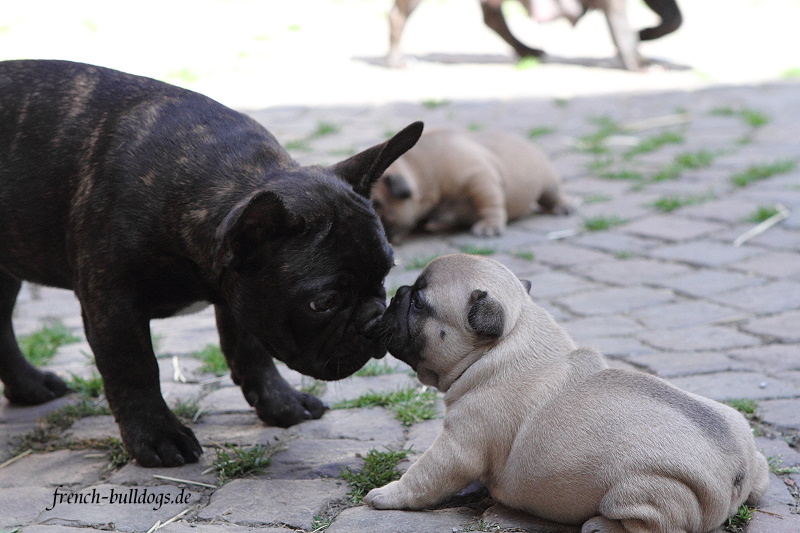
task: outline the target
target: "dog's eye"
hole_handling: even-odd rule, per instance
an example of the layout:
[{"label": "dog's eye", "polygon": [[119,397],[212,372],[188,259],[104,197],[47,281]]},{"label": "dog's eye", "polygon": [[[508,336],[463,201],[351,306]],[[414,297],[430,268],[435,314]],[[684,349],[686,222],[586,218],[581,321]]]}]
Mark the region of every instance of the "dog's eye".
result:
[{"label": "dog's eye", "polygon": [[320,313],[328,312],[337,306],[339,301],[339,294],[335,292],[324,294],[324,295],[310,302],[309,306],[312,311]]}]

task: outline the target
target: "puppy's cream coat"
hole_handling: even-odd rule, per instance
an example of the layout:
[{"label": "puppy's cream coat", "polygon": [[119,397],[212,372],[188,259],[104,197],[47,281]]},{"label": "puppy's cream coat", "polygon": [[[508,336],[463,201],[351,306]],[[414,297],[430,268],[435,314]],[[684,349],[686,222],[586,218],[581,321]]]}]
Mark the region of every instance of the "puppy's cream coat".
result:
[{"label": "puppy's cream coat", "polygon": [[470,227],[473,233],[483,236],[500,235],[505,229],[508,221],[530,214],[537,203],[545,211],[560,214],[567,214],[572,209],[562,195],[559,176],[545,154],[537,147],[519,136],[500,132],[462,133],[450,130],[434,130],[423,135],[414,148],[390,166],[372,190],[373,203],[391,240],[397,242],[419,226],[426,231],[437,232]]},{"label": "puppy's cream coat", "polygon": [[392,335],[388,350],[415,368],[421,381],[445,392],[446,412],[442,434],[401,479],[369,493],[364,501],[379,509],[419,509],[431,506],[477,479],[483,481],[497,502],[561,523],[583,524],[582,533],[705,532],[715,529],[743,503],[755,504],[768,487],[768,468],[764,456],[756,451],[749,424],[735,409],[679,389],[654,376],[633,371],[610,369],[602,355],[589,348],[577,348],[567,333],[527,295],[527,287],[502,265],[487,258],[455,254],[432,261],[413,286],[399,289],[383,320]]}]

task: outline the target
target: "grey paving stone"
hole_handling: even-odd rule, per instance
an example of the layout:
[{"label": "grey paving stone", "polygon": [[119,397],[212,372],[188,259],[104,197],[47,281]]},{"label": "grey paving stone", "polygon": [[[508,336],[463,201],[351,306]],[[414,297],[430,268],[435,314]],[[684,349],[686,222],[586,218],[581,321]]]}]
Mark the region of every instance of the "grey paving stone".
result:
[{"label": "grey paving stone", "polygon": [[657,351],[651,347],[647,346],[637,339],[628,337],[597,337],[586,339],[580,342],[581,345],[593,347],[609,358],[619,358],[626,359],[633,356],[638,356],[655,353]]},{"label": "grey paving stone", "polygon": [[620,230],[626,233],[647,237],[662,239],[668,241],[681,242],[691,240],[724,229],[725,226],[717,223],[686,219],[668,215],[654,215],[622,226]]},{"label": "grey paving stone", "polygon": [[590,282],[564,272],[545,271],[545,272],[524,278],[531,282],[531,288],[530,293],[535,302],[542,298],[547,299],[560,297],[591,289],[601,289],[602,285]]},{"label": "grey paving stone", "polygon": [[613,315],[611,316],[596,316],[585,318],[581,318],[561,323],[561,326],[565,328],[576,341],[581,341],[587,339],[609,336],[622,336],[638,332],[642,329],[641,325],[633,319],[620,315]]},{"label": "grey paving stone", "polygon": [[389,410],[381,408],[366,408],[364,409],[337,409],[328,411],[321,419],[307,421],[294,427],[292,432],[304,438],[317,439],[346,439],[370,442],[379,442],[383,445],[388,442],[394,445],[401,445],[404,440],[404,431],[402,425]]},{"label": "grey paving stone", "polygon": [[[74,527],[92,527],[100,529],[110,528],[125,532],[146,531],[158,521],[164,522],[199,501],[198,494],[191,490],[168,485],[141,487],[129,487],[120,485],[102,484],[84,488],[78,492],[85,495],[91,495],[95,489],[99,501],[81,504],[74,504],[63,503],[56,505],[49,511],[44,509],[52,506],[53,492],[49,496],[49,500],[42,502],[29,502],[43,511],[38,517],[38,522],[56,525],[68,525]],[[187,503],[173,503],[178,498]]]},{"label": "grey paving stone", "polygon": [[575,244],[614,253],[624,252],[636,254],[642,254],[650,249],[662,245],[660,241],[614,232],[595,232],[588,234],[584,234],[570,241]]},{"label": "grey paving stone", "polygon": [[72,486],[84,486],[96,482],[104,472],[108,461],[103,457],[93,457],[97,452],[93,450],[58,450],[48,453],[33,453],[3,468],[0,478],[0,488],[31,486],[43,486],[54,487],[59,485]]},{"label": "grey paving stone", "polygon": [[486,523],[510,529],[519,529],[529,533],[579,533],[580,527],[558,524],[540,519],[531,515],[510,509],[500,504],[495,504],[486,510],[480,518]]},{"label": "grey paving stone", "polygon": [[203,446],[218,445],[228,443],[242,445],[248,445],[258,443],[264,444],[273,442],[277,440],[284,440],[292,434],[292,429],[285,429],[267,426],[257,418],[256,413],[253,411],[247,414],[210,414],[202,416],[191,428],[195,435]]},{"label": "grey paving stone", "polygon": [[780,399],[761,401],[758,405],[758,413],[764,421],[779,428],[788,428],[796,430],[800,429],[800,392],[796,392],[793,399]]},{"label": "grey paving stone", "polygon": [[0,517],[2,517],[1,525],[11,528],[32,523],[46,508],[52,505],[54,488],[45,487],[14,487],[12,488],[0,488]]},{"label": "grey paving stone", "polygon": [[[22,528],[21,533],[75,533],[75,528],[63,525],[30,525]],[[90,533],[101,532],[101,529],[87,528],[81,528],[81,533]],[[167,530],[162,530],[166,533]]]},{"label": "grey paving stone", "polygon": [[639,287],[627,287],[623,288],[613,288],[583,292],[575,295],[571,295],[560,299],[559,304],[563,305],[570,311],[578,315],[591,315],[628,313],[632,310],[661,304],[672,301],[674,297],[670,291]]},{"label": "grey paving stone", "polygon": [[503,264],[519,277],[527,278],[534,275],[550,272],[548,268],[536,261],[536,258],[530,259],[526,258],[528,253],[533,254],[525,247],[518,247],[508,253],[493,254],[491,257]]},{"label": "grey paving stone", "polygon": [[778,438],[771,438],[762,436],[755,438],[756,444],[756,448],[760,451],[767,457],[772,457],[780,460],[779,466],[788,467],[792,467],[800,464],[800,452],[793,448],[789,447],[787,443],[782,439]]},{"label": "grey paving stone", "polygon": [[419,386],[419,382],[404,371],[384,375],[365,377],[352,377],[337,381],[329,382],[325,393],[321,395],[320,399],[332,405],[340,401],[355,399],[369,392],[402,390]]},{"label": "grey paving stone", "polygon": [[711,296],[710,299],[714,301],[756,313],[776,313],[800,308],[800,282],[784,281],[778,281],[756,286],[747,287],[737,290]]},{"label": "grey paving stone", "polygon": [[336,477],[341,469],[348,468],[356,470],[360,468],[363,463],[361,457],[365,456],[372,448],[382,450],[387,447],[400,447],[402,443],[389,439],[381,441],[364,441],[348,439],[317,439],[299,438],[286,442],[285,450],[273,456],[267,475],[272,479],[314,479],[324,477]]},{"label": "grey paving stone", "polygon": [[410,511],[376,510],[362,506],[347,509],[340,514],[326,532],[331,533],[376,533],[376,524],[380,524],[379,530],[395,533],[452,533],[467,525],[476,521],[476,517],[469,511],[465,509],[449,509],[429,511]]},{"label": "grey paving stone", "polygon": [[670,380],[674,385],[685,390],[719,401],[730,399],[749,398],[759,401],[759,406],[767,402],[760,401],[775,398],[792,398],[800,396],[800,391],[798,387],[784,381],[768,377],[763,374],[751,372],[718,372],[716,373],[674,378]]},{"label": "grey paving stone", "polygon": [[646,259],[629,259],[612,261],[584,266],[575,269],[576,272],[594,280],[615,285],[628,286],[646,285],[655,280],[672,277],[691,272],[691,269],[687,266]]},{"label": "grey paving stone", "polygon": [[797,250],[797,244],[800,240],[800,236],[796,230],[785,229],[780,226],[774,226],[767,231],[755,237],[751,238],[748,242],[752,245],[756,245],[769,247],[775,249],[790,250]]},{"label": "grey paving stone", "polygon": [[747,533],[795,533],[800,530],[800,515],[790,513],[787,506],[780,506],[760,509],[753,513],[753,517],[747,527]]},{"label": "grey paving stone", "polygon": [[34,406],[21,406],[11,405],[5,397],[0,397],[0,421],[7,423],[18,423],[27,422],[33,424],[39,419],[44,417],[49,413],[58,409],[66,405],[77,401],[77,394],[69,394],[46,403]]},{"label": "grey paving stone", "polygon": [[626,360],[638,366],[648,370],[663,378],[670,378],[700,374],[710,374],[715,372],[738,371],[751,371],[756,369],[752,366],[734,359],[724,352],[655,352],[657,353],[641,354],[627,356]]},{"label": "grey paving stone", "polygon": [[678,331],[672,330],[650,330],[642,332],[637,336],[644,342],[663,350],[677,351],[706,350],[722,350],[756,345],[760,343],[759,339],[749,335],[741,333],[730,327],[714,326],[693,326],[691,327],[684,327]]},{"label": "grey paving stone", "polygon": [[651,256],[656,258],[680,261],[700,266],[720,267],[762,252],[745,246],[736,248],[730,245],[707,241],[698,241],[665,246],[651,251]]},{"label": "grey paving stone", "polygon": [[348,490],[346,484],[340,480],[319,479],[311,480],[292,480],[286,479],[260,480],[235,480],[228,483],[213,494],[210,503],[198,512],[198,517],[202,520],[213,520],[247,526],[281,525],[308,530],[313,529],[311,521],[332,503],[343,499]]},{"label": "grey paving stone", "polygon": [[[112,484],[145,486],[150,485],[160,485],[166,483],[172,483],[179,486],[185,485],[174,481],[166,481],[154,476],[163,476],[213,485],[218,485],[217,473],[211,467],[216,457],[215,448],[205,447],[198,462],[176,467],[145,468],[140,466],[135,462],[129,463],[109,476],[107,482]],[[199,492],[206,490],[191,484],[185,484],[186,488]],[[256,443],[247,443],[248,446]]]},{"label": "grey paving stone", "polygon": [[559,267],[569,267],[584,264],[601,262],[610,258],[607,254],[584,248],[567,244],[554,242],[549,242],[542,244],[531,246],[531,250],[534,252],[536,260],[551,265]]},{"label": "grey paving stone", "polygon": [[775,251],[761,254],[757,256],[749,258],[731,265],[731,268],[758,275],[770,277],[777,277],[782,278],[794,276],[800,274],[800,253],[794,252]]},{"label": "grey paving stone", "polygon": [[740,273],[708,269],[703,269],[697,271],[671,278],[651,281],[652,284],[672,289],[693,296],[702,297],[765,283],[765,279]]},{"label": "grey paving stone", "polygon": [[206,413],[222,413],[253,412],[253,407],[248,404],[243,395],[240,387],[223,387],[208,394],[199,402],[199,408]]},{"label": "grey paving stone", "polygon": [[[448,243],[462,252],[468,253],[469,249],[492,249],[498,252],[503,251],[512,251],[518,249],[527,247],[543,240],[542,236],[511,225],[507,229],[502,235],[495,237],[477,237],[468,233],[463,233],[454,235],[448,238]],[[546,216],[544,215],[532,215],[535,216]]]},{"label": "grey paving stone", "polygon": [[771,344],[746,349],[730,351],[730,356],[735,359],[766,372],[779,373],[782,375],[789,370],[800,370],[800,347],[796,344]]},{"label": "grey paving stone", "polygon": [[685,207],[680,209],[680,215],[685,217],[706,219],[720,221],[730,223],[736,223],[750,215],[758,206],[757,202],[741,199],[727,197],[710,201],[697,205]]},{"label": "grey paving stone", "polygon": [[642,323],[646,328],[657,329],[671,329],[713,324],[748,317],[739,310],[702,301],[683,301],[664,305],[653,308],[648,308],[632,312],[632,317]]}]

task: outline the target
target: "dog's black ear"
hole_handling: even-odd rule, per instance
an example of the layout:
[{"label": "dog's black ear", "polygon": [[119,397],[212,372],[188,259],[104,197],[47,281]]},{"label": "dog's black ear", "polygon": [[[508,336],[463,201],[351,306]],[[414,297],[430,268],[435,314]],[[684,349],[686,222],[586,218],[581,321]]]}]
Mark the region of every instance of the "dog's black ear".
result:
[{"label": "dog's black ear", "polygon": [[390,196],[395,199],[409,199],[412,195],[412,191],[407,180],[406,180],[404,176],[397,174],[385,174],[382,178],[385,183]]},{"label": "dog's black ear", "polygon": [[253,260],[258,254],[256,253],[264,243],[287,235],[302,225],[302,220],[290,214],[280,196],[272,191],[259,191],[235,206],[228,214],[216,230],[216,247],[214,259],[214,270],[218,274],[228,267],[239,270],[252,266]]},{"label": "dog's black ear", "polygon": [[524,279],[520,279],[521,282],[525,288],[526,292],[529,293],[532,287],[532,283],[528,280]]},{"label": "dog's black ear", "polygon": [[333,172],[342,179],[351,184],[356,193],[369,198],[372,184],[380,177],[390,164],[414,145],[422,134],[423,128],[423,122],[414,122],[405,128],[385,142],[367,149],[333,166]]},{"label": "dog's black ear", "polygon": [[468,322],[470,326],[478,335],[493,338],[499,338],[502,334],[504,327],[504,316],[501,304],[495,299],[489,296],[487,292],[482,290],[477,289],[472,292],[470,299],[471,306],[468,315]]}]

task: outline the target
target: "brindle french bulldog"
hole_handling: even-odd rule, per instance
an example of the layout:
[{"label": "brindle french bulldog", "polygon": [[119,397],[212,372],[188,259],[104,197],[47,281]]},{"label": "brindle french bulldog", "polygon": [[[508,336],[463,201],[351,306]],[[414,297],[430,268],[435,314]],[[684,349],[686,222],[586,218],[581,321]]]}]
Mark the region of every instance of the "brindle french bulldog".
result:
[{"label": "brindle french bulldog", "polygon": [[[675,31],[682,25],[682,14],[675,0],[644,0],[648,7],[662,19],[657,26],[640,30],[637,35],[630,26],[626,12],[625,0],[520,0],[534,19],[542,21],[565,17],[574,25],[589,9],[599,9],[604,12],[613,40],[617,48],[624,67],[629,70],[640,70],[641,60],[637,51],[638,41],[654,40]],[[480,0],[485,24],[494,31],[513,48],[519,57],[540,57],[546,54],[543,50],[529,47],[517,39],[510,31],[501,8],[503,0]],[[396,0],[389,14],[390,28],[390,49],[385,62],[392,67],[403,67],[404,61],[399,44],[406,21],[421,0]]]},{"label": "brindle french bulldog", "polygon": [[0,61],[0,373],[6,398],[19,405],[40,404],[67,393],[67,386],[56,375],[33,368],[23,357],[14,338],[11,315],[22,280],[74,290],[80,302],[86,335],[103,379],[107,398],[128,451],[142,466],[174,466],[197,461],[202,450],[193,433],[176,419],[162,398],[149,328],[150,319],[169,316],[199,301],[214,304],[220,341],[234,380],[263,421],[284,427],[322,415],[326,407],[315,397],[295,391],[280,376],[273,363],[273,356],[301,373],[325,380],[344,378],[386,349],[372,332],[385,308],[384,278],[393,263],[392,253],[369,199],[370,186],[395,159],[415,144],[423,129],[417,121],[387,141],[332,166],[299,166],[266,129],[250,118],[204,96],[154,80],[94,66],[62,61]]}]

